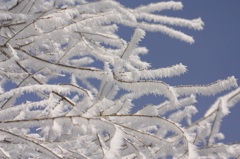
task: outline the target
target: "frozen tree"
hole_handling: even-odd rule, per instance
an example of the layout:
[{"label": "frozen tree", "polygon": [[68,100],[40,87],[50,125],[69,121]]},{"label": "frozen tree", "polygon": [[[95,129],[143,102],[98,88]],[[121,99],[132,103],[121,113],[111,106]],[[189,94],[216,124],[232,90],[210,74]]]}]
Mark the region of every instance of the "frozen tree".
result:
[{"label": "frozen tree", "polygon": [[[237,87],[236,78],[230,77],[205,85],[171,86],[163,82],[160,78],[178,76],[186,72],[186,67],[180,63],[166,68],[150,69],[150,64],[141,60],[139,55],[146,54],[148,50],[137,45],[145,35],[145,31],[160,32],[169,36],[191,44],[195,41],[192,37],[170,27],[170,25],[185,27],[196,30],[202,30],[204,24],[200,18],[191,20],[162,16],[157,13],[163,10],[180,10],[183,6],[181,2],[161,2],[138,7],[133,9],[127,8],[112,0],[102,0],[91,2],[83,0],[0,0],[0,80],[1,84],[0,95],[0,154],[1,158],[97,158],[111,159],[116,158],[165,158],[169,156],[176,158],[219,158],[240,157],[240,143],[223,144],[217,143],[215,139],[223,139],[224,135],[219,130],[222,118],[228,114],[231,107],[240,100],[240,89],[238,88],[217,100],[200,120],[192,123],[191,118],[197,111],[194,105],[197,95],[213,95],[224,90]],[[134,106],[131,101],[147,94],[166,97],[166,101],[157,105],[147,105],[135,112],[131,111]],[[119,25],[128,26],[136,29],[128,43],[116,34]],[[28,98],[25,103],[17,104],[18,99],[26,93],[36,94],[40,100]],[[63,76],[71,77],[68,83],[60,83],[54,79]],[[16,84],[16,88],[5,90],[9,81]],[[188,126],[183,127],[180,122],[186,119]],[[119,90],[127,90],[121,94]]]}]

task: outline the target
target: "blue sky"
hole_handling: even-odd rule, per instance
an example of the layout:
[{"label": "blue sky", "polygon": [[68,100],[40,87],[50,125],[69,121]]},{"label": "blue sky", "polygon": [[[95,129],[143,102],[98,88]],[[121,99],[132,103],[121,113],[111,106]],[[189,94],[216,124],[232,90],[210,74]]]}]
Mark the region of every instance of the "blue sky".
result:
[{"label": "blue sky", "polygon": [[[183,6],[184,4],[183,10],[177,11],[163,11],[158,14],[169,16],[178,17],[189,19],[193,19],[201,17],[205,24],[204,30],[196,31],[185,28],[177,27],[172,27],[194,37],[195,43],[191,45],[169,37],[160,33],[154,33],[148,32],[140,44],[142,46],[146,46],[149,50],[148,55],[141,56],[143,60],[151,63],[153,68],[167,67],[176,64],[181,63],[187,66],[188,72],[178,77],[161,79],[165,82],[171,85],[183,85],[204,84],[208,84],[220,79],[224,79],[230,76],[234,76],[240,80],[240,0],[234,0],[229,1],[223,0],[196,0],[192,1],[188,0],[182,0]],[[231,109],[230,108],[231,114],[224,118],[221,127],[221,131],[225,134],[225,138],[222,142],[226,143],[240,141],[240,102],[236,106]],[[199,119],[212,103],[216,100],[218,96],[226,93],[229,91],[226,91],[215,96],[207,97],[197,96],[198,103],[196,104],[199,113],[194,116],[194,120]],[[143,4],[158,2],[160,0],[119,0],[120,3],[127,7],[133,8]],[[160,97],[149,96],[132,102],[139,107],[149,103],[158,104]],[[123,38],[129,40],[133,30],[124,27],[119,29],[119,35]],[[240,85],[239,80],[238,83]]]}]

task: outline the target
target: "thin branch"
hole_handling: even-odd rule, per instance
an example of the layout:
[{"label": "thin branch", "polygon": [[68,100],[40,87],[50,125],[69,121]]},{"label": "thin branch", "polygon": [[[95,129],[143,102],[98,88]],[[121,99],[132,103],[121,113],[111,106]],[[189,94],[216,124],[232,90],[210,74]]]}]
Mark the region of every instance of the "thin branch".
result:
[{"label": "thin branch", "polygon": [[11,41],[9,40],[11,40],[20,33],[24,30],[29,26],[34,23],[41,17],[45,14],[53,9],[55,8],[53,8],[51,9],[46,11],[41,14],[35,19],[31,22],[21,29],[15,34],[5,42],[2,46],[4,46],[8,43]]},{"label": "thin branch", "polygon": [[[24,79],[18,86],[17,88],[21,86],[22,82],[24,82],[28,77],[32,77],[35,81],[38,81],[36,82],[42,85],[43,85],[45,84],[41,82],[35,77],[34,76],[34,75],[44,69],[48,70],[46,71],[51,71],[45,67],[40,69],[33,74],[32,74],[26,69],[25,68],[25,67],[20,64],[20,63],[16,61],[16,62],[18,65],[19,66],[27,73],[30,75]],[[75,103],[70,100],[64,96],[54,91],[53,92],[53,93],[59,96],[63,99],[65,100],[73,106],[75,106]],[[78,88],[82,90],[84,89],[81,89],[80,87]],[[84,90],[86,92],[87,95],[88,93]]]},{"label": "thin branch", "polygon": [[5,132],[3,133],[9,134],[13,136],[21,139],[31,143],[41,148],[42,148],[51,154],[60,159],[63,157],[61,157],[48,148],[34,141],[28,139],[19,135],[13,133],[2,129],[0,129],[0,131]]},{"label": "thin branch", "polygon": [[105,152],[104,152],[102,144],[98,134],[96,134],[97,138],[101,148],[103,155],[104,156],[105,156]]},{"label": "thin branch", "polygon": [[84,67],[77,67],[69,65],[60,64],[60,63],[51,62],[47,60],[40,58],[29,53],[25,50],[21,48],[17,47],[14,47],[14,49],[19,50],[23,52],[29,56],[33,58],[41,61],[44,62],[54,65],[55,65],[68,68],[74,69],[88,71],[92,71],[90,72],[94,71],[98,72],[102,72],[102,70],[90,68]]},{"label": "thin branch", "polygon": [[[126,138],[122,138],[135,149],[139,155],[140,156],[142,156],[139,151],[133,144],[134,143],[129,142]],[[136,155],[136,157],[137,157],[137,156]]]},{"label": "thin branch", "polygon": [[211,131],[209,135],[208,139],[206,143],[206,146],[210,146],[209,143],[211,139],[213,132],[213,130],[216,124],[219,111],[220,111],[220,110],[219,106],[220,107],[222,103],[220,99],[220,104],[219,102],[218,107],[216,111],[213,123],[211,129]]},{"label": "thin branch", "polygon": [[71,50],[75,48],[75,46],[81,41],[77,42],[67,51],[65,53],[57,62],[57,63],[61,63],[59,62],[65,57],[67,53],[71,51]]},{"label": "thin branch", "polygon": [[8,155],[4,153],[6,152],[2,151],[2,149],[0,149],[0,152],[1,150],[2,154],[4,154],[4,156],[8,158],[9,159],[11,158],[7,156]]}]

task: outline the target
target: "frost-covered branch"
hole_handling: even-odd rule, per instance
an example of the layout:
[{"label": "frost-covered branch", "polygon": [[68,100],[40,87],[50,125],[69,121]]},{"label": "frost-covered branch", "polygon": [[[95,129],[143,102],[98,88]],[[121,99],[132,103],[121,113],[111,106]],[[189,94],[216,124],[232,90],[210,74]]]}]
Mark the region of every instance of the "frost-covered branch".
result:
[{"label": "frost-covered branch", "polygon": [[[188,71],[182,63],[163,68],[152,69],[150,63],[141,60],[140,55],[149,53],[145,47],[138,46],[140,41],[146,36],[148,31],[159,32],[191,44],[195,41],[191,36],[175,29],[175,26],[185,27],[195,30],[202,30],[204,25],[200,17],[192,20],[159,15],[162,10],[181,10],[183,6],[181,2],[160,2],[138,7],[133,9],[128,8],[113,0],[88,2],[84,0],[5,0],[0,2],[0,120],[0,158],[110,158],[165,158],[169,156],[175,158],[226,157],[239,157],[239,143],[225,145],[216,143],[216,138],[220,139],[224,137],[220,130],[221,119],[229,113],[229,108],[235,105],[240,99],[239,88],[220,98],[213,104],[203,117],[196,122],[192,121],[192,116],[198,111],[194,104],[199,95],[212,95],[237,86],[236,80],[233,76],[207,85],[172,86],[164,82],[164,78],[178,76]],[[132,101],[149,94],[166,97],[165,101],[159,101],[157,105],[150,104],[133,112],[135,106]],[[121,25],[134,28],[135,30],[130,41],[126,41],[116,34]],[[12,89],[6,89],[6,85],[10,81],[15,84]],[[181,126],[183,118],[187,121],[188,127]],[[200,148],[202,141],[205,146]],[[121,90],[125,90],[124,94]]]}]

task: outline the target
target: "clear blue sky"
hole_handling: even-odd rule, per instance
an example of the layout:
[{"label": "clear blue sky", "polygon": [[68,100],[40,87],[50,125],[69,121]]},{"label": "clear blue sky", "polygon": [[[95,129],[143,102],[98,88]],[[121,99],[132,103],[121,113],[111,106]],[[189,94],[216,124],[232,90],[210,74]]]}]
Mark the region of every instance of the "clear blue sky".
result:
[{"label": "clear blue sky", "polygon": [[[209,84],[210,83],[220,79],[224,79],[230,76],[234,76],[238,79],[240,79],[240,0],[234,0],[229,1],[225,0],[181,0],[184,6],[182,11],[163,11],[159,13],[162,15],[192,19],[201,17],[205,24],[203,31],[196,31],[179,27],[174,27],[194,37],[195,43],[191,45],[169,37],[160,33],[155,33],[147,32],[145,39],[139,44],[142,46],[146,46],[149,50],[149,54],[142,56],[143,60],[151,63],[153,68],[167,67],[175,64],[182,63],[187,66],[188,72],[178,77],[174,77],[170,79],[165,78],[163,81],[171,85]],[[231,114],[224,118],[221,126],[221,130],[225,135],[224,143],[240,141],[240,102],[236,106],[231,109],[230,108]],[[194,118],[195,120],[199,119],[207,109],[215,100],[218,96],[227,93],[225,92],[212,97],[205,97],[197,96],[198,103],[196,105],[199,112]],[[158,2],[161,0],[119,0],[120,3],[127,7],[133,8],[143,4]],[[140,107],[148,103],[159,104],[159,97],[150,96],[133,102]],[[119,32],[120,36],[128,40],[129,40],[133,30],[125,28],[120,28]],[[238,83],[240,85],[239,80]]]}]

